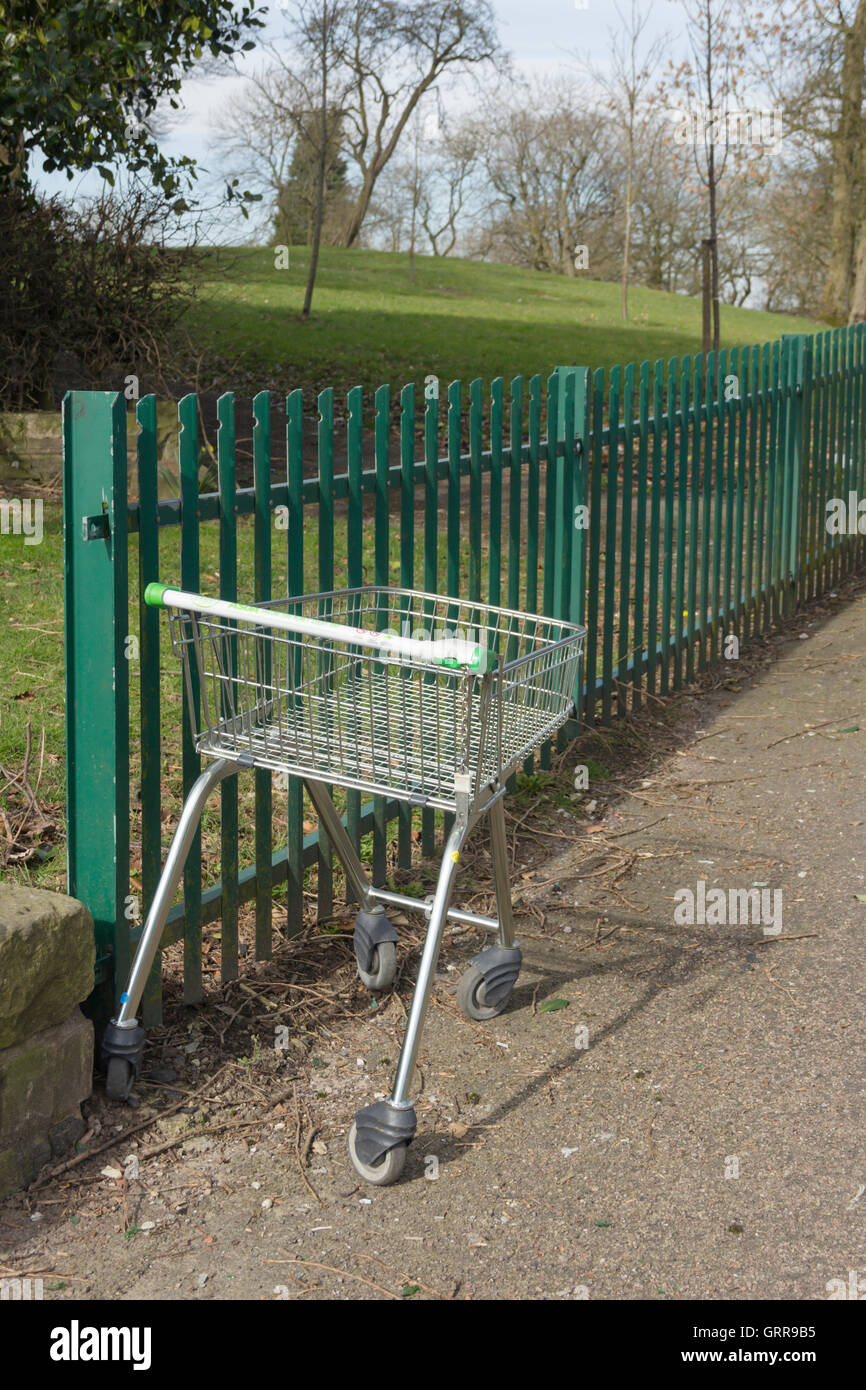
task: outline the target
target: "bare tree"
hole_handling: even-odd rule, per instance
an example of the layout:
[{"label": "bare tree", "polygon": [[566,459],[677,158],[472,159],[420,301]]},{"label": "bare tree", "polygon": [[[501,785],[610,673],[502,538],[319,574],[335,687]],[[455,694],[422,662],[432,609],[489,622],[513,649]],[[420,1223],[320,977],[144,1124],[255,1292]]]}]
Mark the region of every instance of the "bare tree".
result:
[{"label": "bare tree", "polygon": [[[718,245],[718,191],[729,157],[727,107],[733,86],[732,0],[682,0],[687,18],[687,34],[691,50],[691,60],[681,66],[674,81],[686,95],[692,108],[686,120],[693,143],[696,168],[708,195],[710,258],[710,291],[712,306],[712,347],[718,352],[720,337],[719,266]],[[711,344],[704,342],[704,352]]]},{"label": "bare tree", "polygon": [[305,96],[309,94],[309,104],[293,111],[299,134],[306,138],[316,157],[315,209],[309,266],[301,317],[309,320],[318,265],[324,213],[326,180],[330,151],[330,134],[333,126],[340,130],[346,87],[339,85],[338,73],[343,63],[346,26],[351,23],[355,7],[347,0],[299,0],[292,28],[295,49],[309,65],[302,86]]},{"label": "bare tree", "polygon": [[[357,196],[345,227],[343,241],[348,248],[358,239],[377,181],[395,152],[406,125],[426,93],[435,90],[447,74],[457,74],[497,60],[501,67],[506,59],[499,46],[490,0],[449,0],[431,5],[428,0],[327,0],[330,17],[327,105],[341,113],[344,151],[360,176]],[[298,69],[298,51],[272,50],[276,62],[290,79],[306,81]],[[321,76],[323,48],[318,43],[317,78]],[[320,14],[326,0],[315,0],[314,10]],[[290,31],[290,38],[297,39],[297,29]]]},{"label": "bare tree", "polygon": [[218,114],[219,128],[215,131],[212,142],[228,175],[244,175],[249,186],[261,195],[264,221],[269,221],[286,182],[298,136],[299,116],[304,106],[300,88],[291,99],[277,74],[271,69],[252,75],[238,96],[221,107]]},{"label": "bare tree", "polygon": [[404,228],[409,227],[410,256],[414,254],[420,232],[425,236],[433,257],[450,255],[457,244],[464,215],[477,200],[473,179],[478,163],[477,136],[469,124],[449,128],[444,122],[438,134],[431,132],[430,122],[421,119],[420,107],[410,125],[410,150],[407,158],[396,157],[382,174],[364,226],[385,231],[393,250],[401,249]]},{"label": "bare tree", "polygon": [[445,129],[443,136],[432,153],[430,176],[423,187],[419,207],[419,216],[434,256],[448,256],[454,250],[458,237],[460,221],[471,195],[473,177],[478,165],[478,139],[472,129],[458,127],[452,130]]},{"label": "bare tree", "polygon": [[830,201],[825,213],[831,231],[819,312],[832,323],[866,317],[866,166],[863,103],[866,92],[866,0],[779,0],[771,11],[759,0],[742,0],[746,16],[745,32],[748,66],[769,92],[806,161],[822,166],[828,157],[831,163]]},{"label": "bare tree", "polygon": [[646,47],[641,43],[652,12],[651,4],[642,14],[638,0],[631,0],[629,11],[625,15],[616,2],[614,6],[619,22],[619,29],[610,28],[610,65],[608,69],[589,68],[592,77],[603,93],[606,105],[623,136],[625,144],[626,179],[621,284],[621,313],[624,321],[628,321],[628,292],[630,269],[637,142],[653,118],[658,102],[658,92],[653,92],[654,81],[667,43],[666,36],[660,36]]},{"label": "bare tree", "polygon": [[485,105],[475,122],[489,193],[483,249],[487,255],[516,264],[573,277],[584,264],[578,248],[592,252],[593,270],[597,275],[611,246],[612,213],[618,202],[617,189],[621,176],[615,140],[604,112],[592,106],[574,80],[564,77],[557,80],[515,85],[510,93],[503,91]]}]

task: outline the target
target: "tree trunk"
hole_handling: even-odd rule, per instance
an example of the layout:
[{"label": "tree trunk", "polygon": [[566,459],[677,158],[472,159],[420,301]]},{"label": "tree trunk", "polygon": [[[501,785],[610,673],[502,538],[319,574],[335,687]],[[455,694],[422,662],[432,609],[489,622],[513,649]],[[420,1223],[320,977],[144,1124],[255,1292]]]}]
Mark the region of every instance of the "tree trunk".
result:
[{"label": "tree trunk", "polygon": [[858,238],[854,266],[854,282],[851,297],[849,323],[854,324],[866,321],[866,225],[861,225],[860,233]]},{"label": "tree trunk", "polygon": [[718,354],[720,343],[720,319],[717,230],[717,194],[714,146],[711,142],[708,154],[708,172],[710,215],[711,267],[711,289],[713,320],[713,350]]},{"label": "tree trunk", "polygon": [[625,226],[624,233],[624,245],[621,288],[621,314],[624,322],[628,322],[628,294],[630,267],[630,254],[632,215],[634,150],[634,128],[632,115],[629,128]]},{"label": "tree trunk", "polygon": [[854,20],[845,35],[841,85],[841,108],[839,125],[834,138],[832,195],[831,254],[821,305],[822,317],[832,322],[844,322],[854,310],[852,302],[852,278],[854,271],[857,213],[856,185],[862,135],[862,106],[864,75],[864,49],[866,45],[866,0],[859,0]]},{"label": "tree trunk", "polygon": [[327,75],[327,61],[325,53],[326,38],[323,42],[320,145],[317,185],[316,210],[310,261],[302,315],[303,320],[309,320],[317,270],[323,220],[328,148]]},{"label": "tree trunk", "polygon": [[701,244],[702,260],[702,351],[705,356],[711,349],[712,336],[711,317],[711,305],[712,301],[711,286],[711,261],[712,249],[710,239],[704,238]]}]

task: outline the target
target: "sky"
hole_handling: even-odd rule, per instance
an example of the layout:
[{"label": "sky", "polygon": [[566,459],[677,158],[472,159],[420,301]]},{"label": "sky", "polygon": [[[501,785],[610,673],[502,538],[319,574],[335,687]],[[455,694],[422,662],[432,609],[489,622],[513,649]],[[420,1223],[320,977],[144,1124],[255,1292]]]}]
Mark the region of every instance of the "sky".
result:
[{"label": "sky", "polygon": [[[571,67],[577,72],[583,60],[603,69],[607,59],[610,29],[618,23],[614,0],[493,0],[501,43],[510,53],[516,68],[527,76],[538,76]],[[205,171],[219,173],[219,161],[209,144],[218,111],[244,84],[244,78],[228,72],[218,77],[187,79],[182,88],[183,117],[160,143],[167,155],[191,155]],[[649,10],[646,42],[668,32],[673,48],[682,46],[682,5],[675,0],[640,0],[642,10]],[[34,160],[32,167],[37,186],[47,193],[94,195],[103,182],[95,170],[69,181],[63,174],[45,175]],[[273,3],[266,30],[260,32],[266,39],[278,39],[283,27],[280,3]],[[264,54],[255,50],[238,56],[235,61],[239,74],[262,64]],[[235,224],[238,240],[249,237],[249,225],[237,214]],[[630,9],[631,0],[618,0],[623,15]]]}]

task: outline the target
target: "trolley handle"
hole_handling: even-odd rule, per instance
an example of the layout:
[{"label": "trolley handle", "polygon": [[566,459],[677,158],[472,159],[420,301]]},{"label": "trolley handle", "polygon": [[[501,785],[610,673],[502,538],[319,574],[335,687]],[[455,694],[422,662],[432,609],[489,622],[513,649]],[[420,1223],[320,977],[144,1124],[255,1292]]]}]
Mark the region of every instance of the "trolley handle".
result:
[{"label": "trolley handle", "polygon": [[220,617],[320,639],[330,643],[345,643],[407,658],[421,664],[476,671],[484,670],[486,653],[482,647],[466,640],[454,638],[430,640],[402,637],[386,631],[373,631],[319,619],[295,617],[262,607],[213,598],[176,589],[161,583],[151,582],[146,586],[144,600],[148,606],[172,608],[208,616]]}]

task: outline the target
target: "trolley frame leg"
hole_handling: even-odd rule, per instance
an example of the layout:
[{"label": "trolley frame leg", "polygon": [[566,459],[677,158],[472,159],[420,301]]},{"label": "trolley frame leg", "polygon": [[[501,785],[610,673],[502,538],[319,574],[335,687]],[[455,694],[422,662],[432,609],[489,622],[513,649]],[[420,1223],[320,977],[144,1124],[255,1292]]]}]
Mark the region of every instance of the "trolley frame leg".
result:
[{"label": "trolley frame leg", "polygon": [[305,777],[304,782],[319,819],[341,862],[352,890],[362,910],[369,910],[373,905],[371,897],[372,884],[365,871],[358,855],[331,797],[323,783]]},{"label": "trolley frame leg", "polygon": [[446,842],[431,910],[409,1016],[390,1098],[362,1109],[355,1116],[353,1157],[359,1159],[362,1165],[375,1165],[387,1156],[389,1151],[410,1144],[417,1127],[414,1106],[409,1096],[419,1044],[428,1006],[445,924],[448,919],[448,906],[461,849],[469,830],[466,820],[457,820],[453,826]]},{"label": "trolley frame leg", "polygon": [[220,759],[206,768],[193,785],[186,799],[147,918],[134,960],[128,984],[121,998],[121,1007],[112,1024],[121,1029],[135,1028],[135,1016],[162,937],[163,930],[206,802],[213,789],[225,778],[238,772],[238,763]]},{"label": "trolley frame leg", "polygon": [[504,799],[500,797],[489,807],[489,823],[494,882],[497,904],[498,928],[498,942],[501,947],[509,949],[514,947],[514,928],[504,803]]},{"label": "trolley frame leg", "polygon": [[409,1094],[419,1045],[445,926],[449,902],[462,846],[469,828],[456,821],[446,842],[435,892],[413,997],[390,1100],[391,1104],[399,1108],[410,1105]]}]

